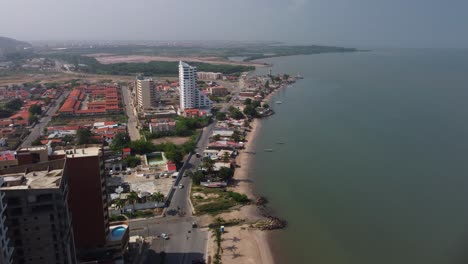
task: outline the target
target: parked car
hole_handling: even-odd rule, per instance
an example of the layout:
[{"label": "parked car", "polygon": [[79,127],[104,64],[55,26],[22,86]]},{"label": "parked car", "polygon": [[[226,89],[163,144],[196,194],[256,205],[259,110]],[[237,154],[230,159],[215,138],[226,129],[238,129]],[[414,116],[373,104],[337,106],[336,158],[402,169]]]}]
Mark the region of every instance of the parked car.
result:
[{"label": "parked car", "polygon": [[184,185],[183,184],[179,184],[178,188],[179,186],[179,190],[180,189],[184,188]]},{"label": "parked car", "polygon": [[161,235],[161,239],[162,238],[166,240],[170,239],[169,238],[169,237],[166,233],[162,233]]}]

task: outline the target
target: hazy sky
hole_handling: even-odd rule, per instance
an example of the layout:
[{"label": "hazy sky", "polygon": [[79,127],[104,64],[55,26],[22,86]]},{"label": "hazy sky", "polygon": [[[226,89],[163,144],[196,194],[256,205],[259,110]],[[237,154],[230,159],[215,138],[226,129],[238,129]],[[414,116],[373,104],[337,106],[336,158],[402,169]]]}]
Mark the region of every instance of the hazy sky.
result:
[{"label": "hazy sky", "polygon": [[365,47],[387,46],[392,47],[468,47],[468,0],[124,0],[0,0],[0,35],[26,40],[267,40]]}]

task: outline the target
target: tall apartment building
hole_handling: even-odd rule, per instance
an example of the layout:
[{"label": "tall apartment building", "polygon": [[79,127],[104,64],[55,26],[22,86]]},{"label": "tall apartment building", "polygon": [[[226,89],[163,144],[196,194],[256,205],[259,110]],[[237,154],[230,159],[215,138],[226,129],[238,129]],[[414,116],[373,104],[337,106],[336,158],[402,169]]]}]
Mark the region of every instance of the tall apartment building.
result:
[{"label": "tall apartment building", "polygon": [[180,98],[180,107],[182,111],[189,109],[204,109],[212,107],[212,102],[205,94],[201,93],[197,86],[197,72],[196,67],[191,66],[188,64],[181,61],[179,63],[179,76]]},{"label": "tall apartment building", "polygon": [[66,171],[69,183],[69,204],[72,215],[75,244],[78,259],[91,259],[100,252],[105,252],[109,236],[109,219],[108,208],[109,204],[106,188],[106,180],[102,146],[98,145],[84,147],[77,147],[73,149],[57,149],[52,153],[51,158],[58,157],[66,157],[67,163]]},{"label": "tall apartment building", "polygon": [[[3,264],[11,264],[12,262],[12,258],[11,260],[13,249],[10,245],[10,240],[7,236],[7,231],[9,229],[5,226],[6,216],[4,215],[6,208],[6,203],[3,202],[5,195],[1,190],[0,193],[0,263]],[[2,186],[4,182],[3,178],[1,176],[0,178],[0,186]]]},{"label": "tall apartment building", "polygon": [[136,97],[137,105],[140,110],[149,109],[157,106],[159,98],[157,92],[154,81],[150,78],[138,77],[136,79],[135,85]]},{"label": "tall apartment building", "polygon": [[65,158],[51,161],[14,167],[0,170],[0,176],[3,180],[0,190],[4,193],[7,206],[5,213],[6,217],[5,225],[8,229],[7,236],[10,240],[10,246],[14,247],[12,258],[17,264],[41,264],[45,263],[58,264],[76,264],[72,224],[68,203],[68,180]]}]

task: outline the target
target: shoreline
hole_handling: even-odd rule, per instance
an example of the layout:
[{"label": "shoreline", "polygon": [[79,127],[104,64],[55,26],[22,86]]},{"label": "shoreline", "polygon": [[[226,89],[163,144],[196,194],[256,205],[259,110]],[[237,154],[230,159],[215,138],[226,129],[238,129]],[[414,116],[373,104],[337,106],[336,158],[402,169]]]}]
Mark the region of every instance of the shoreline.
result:
[{"label": "shoreline", "polygon": [[[243,263],[268,264],[275,263],[274,255],[271,247],[270,232],[256,229],[247,230],[248,228],[244,230],[240,227],[230,228],[227,237],[232,236],[241,237],[243,246],[237,245],[242,252],[241,256],[229,258],[229,254],[223,254],[223,263]],[[234,178],[234,183],[227,189],[247,195],[250,199],[254,200],[260,195],[256,195],[255,184],[254,178],[250,171],[253,161],[251,154],[245,152],[255,152],[255,146],[254,141],[258,136],[262,127],[261,118],[254,118],[250,124],[251,129],[246,138],[246,147],[238,156],[235,161],[241,166],[235,170]],[[265,220],[264,213],[269,211],[268,207],[259,207],[253,204],[245,206],[238,211],[224,214],[226,216],[237,218],[247,219],[247,222],[252,221]],[[266,96],[262,101],[270,104],[273,97],[282,89],[286,88],[287,84],[275,90]],[[230,246],[225,248],[229,250]],[[226,238],[227,241],[231,239]]]}]

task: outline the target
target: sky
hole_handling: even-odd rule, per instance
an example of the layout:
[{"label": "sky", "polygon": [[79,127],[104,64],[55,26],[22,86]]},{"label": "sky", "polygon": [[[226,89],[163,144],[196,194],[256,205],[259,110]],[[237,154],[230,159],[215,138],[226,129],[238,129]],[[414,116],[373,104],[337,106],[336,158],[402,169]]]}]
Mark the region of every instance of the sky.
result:
[{"label": "sky", "polygon": [[0,0],[0,35],[28,41],[49,40],[204,40],[279,41],[290,43],[331,45],[359,47],[430,48],[468,48],[468,0],[462,0]]}]

